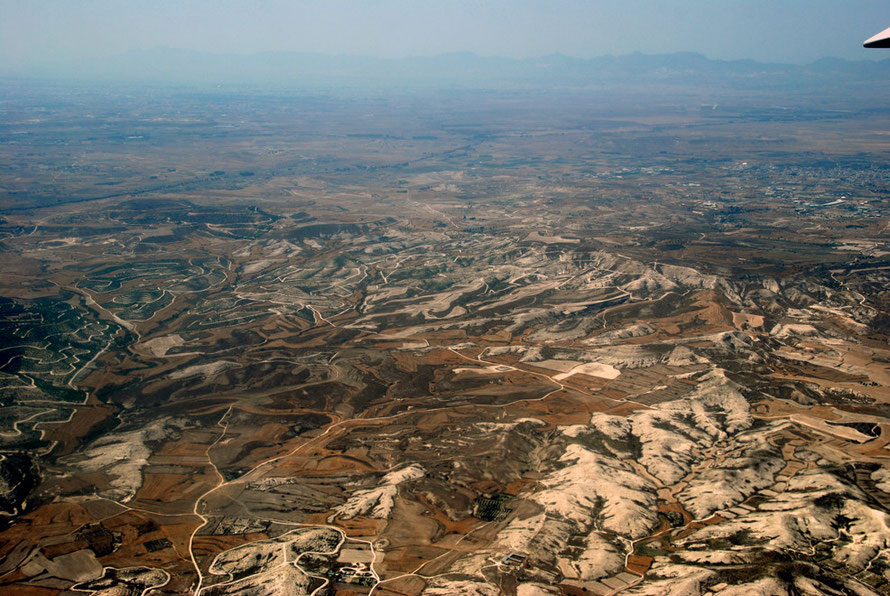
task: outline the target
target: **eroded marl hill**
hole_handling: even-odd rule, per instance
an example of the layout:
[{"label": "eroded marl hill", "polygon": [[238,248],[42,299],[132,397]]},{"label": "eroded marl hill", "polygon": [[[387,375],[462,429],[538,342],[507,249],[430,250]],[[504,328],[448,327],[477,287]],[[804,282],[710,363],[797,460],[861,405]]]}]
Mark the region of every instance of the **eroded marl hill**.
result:
[{"label": "eroded marl hill", "polygon": [[[576,92],[552,96],[467,93],[427,102],[266,97],[249,109],[250,96],[171,96],[155,100],[41,97],[52,116],[34,119],[24,100],[10,108],[2,160],[17,176],[4,191],[0,390],[0,502],[6,519],[0,537],[0,582],[19,593],[272,594],[581,594],[889,593],[890,549],[888,281],[888,156],[873,113],[852,112],[830,118],[801,104],[783,121],[767,96],[702,111],[703,91],[686,89],[683,96],[645,100]],[[130,110],[124,124],[110,117],[123,102]],[[98,124],[73,119],[87,105]]]}]

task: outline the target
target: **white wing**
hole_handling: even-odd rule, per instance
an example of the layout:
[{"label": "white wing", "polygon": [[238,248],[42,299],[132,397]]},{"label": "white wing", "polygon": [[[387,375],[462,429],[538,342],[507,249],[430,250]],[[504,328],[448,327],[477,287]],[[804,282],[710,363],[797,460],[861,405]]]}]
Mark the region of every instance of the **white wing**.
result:
[{"label": "white wing", "polygon": [[864,47],[869,48],[890,48],[890,28],[888,28],[865,41],[864,43]]}]

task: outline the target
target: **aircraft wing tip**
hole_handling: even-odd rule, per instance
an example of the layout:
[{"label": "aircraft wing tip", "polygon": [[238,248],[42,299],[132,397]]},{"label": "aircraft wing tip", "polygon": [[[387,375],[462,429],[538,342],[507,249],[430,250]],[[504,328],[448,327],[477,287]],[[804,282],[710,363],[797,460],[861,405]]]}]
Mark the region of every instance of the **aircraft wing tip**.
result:
[{"label": "aircraft wing tip", "polygon": [[888,28],[868,39],[863,43],[863,47],[868,48],[886,48],[890,47],[890,28]]}]

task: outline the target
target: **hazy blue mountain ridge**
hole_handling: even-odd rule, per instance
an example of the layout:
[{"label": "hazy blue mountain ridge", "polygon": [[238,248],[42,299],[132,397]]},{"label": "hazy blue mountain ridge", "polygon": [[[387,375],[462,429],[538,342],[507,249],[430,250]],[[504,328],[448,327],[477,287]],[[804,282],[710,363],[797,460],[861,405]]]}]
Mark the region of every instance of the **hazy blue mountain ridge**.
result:
[{"label": "hazy blue mountain ridge", "polygon": [[213,84],[269,84],[286,86],[330,82],[434,85],[438,84],[477,87],[531,86],[545,85],[588,86],[617,83],[694,83],[735,86],[817,85],[825,81],[838,82],[872,81],[890,75],[890,59],[875,61],[853,61],[835,58],[825,58],[807,65],[756,62],[752,60],[712,60],[701,54],[689,52],[655,55],[637,53],[619,56],[608,55],[585,59],[556,54],[534,58],[518,59],[480,56],[470,53],[454,53],[435,56],[389,59],[361,56],[344,56],[289,52],[270,52],[245,55],[204,53],[180,49],[157,48],[130,52],[105,59],[46,64],[24,71],[0,70],[3,76],[47,78]]}]

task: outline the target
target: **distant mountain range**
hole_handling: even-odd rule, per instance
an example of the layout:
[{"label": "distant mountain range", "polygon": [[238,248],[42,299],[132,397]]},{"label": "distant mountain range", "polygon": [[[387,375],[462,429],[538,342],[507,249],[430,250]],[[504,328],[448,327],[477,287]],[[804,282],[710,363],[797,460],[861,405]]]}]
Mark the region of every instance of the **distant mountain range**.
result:
[{"label": "distant mountain range", "polygon": [[158,48],[130,52],[107,59],[46,64],[24,72],[0,71],[5,76],[209,84],[272,84],[287,86],[324,83],[446,85],[474,87],[534,86],[591,86],[620,82],[696,84],[745,87],[804,86],[890,80],[890,60],[861,61],[827,58],[805,65],[757,62],[750,60],[712,60],[700,54],[687,52],[660,55],[634,54],[583,59],[556,54],[537,58],[518,59],[480,56],[470,53],[455,53],[436,56],[393,59],[286,52],[273,52],[248,55],[222,55],[175,49]]}]

